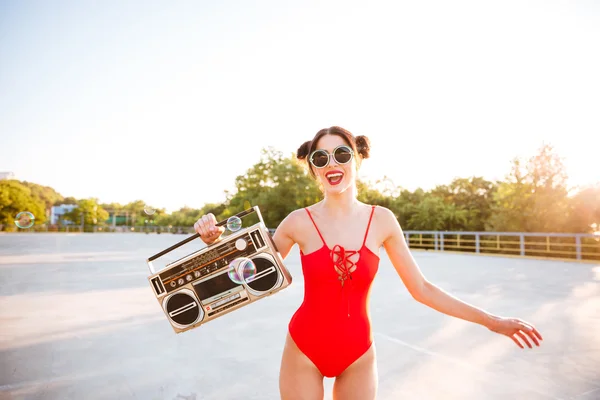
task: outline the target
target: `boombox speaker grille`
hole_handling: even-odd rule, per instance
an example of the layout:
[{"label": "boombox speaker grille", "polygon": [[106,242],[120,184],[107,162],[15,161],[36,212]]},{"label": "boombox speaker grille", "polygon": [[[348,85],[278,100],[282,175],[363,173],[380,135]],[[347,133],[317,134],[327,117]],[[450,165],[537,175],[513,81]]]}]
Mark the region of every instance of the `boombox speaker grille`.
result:
[{"label": "boombox speaker grille", "polygon": [[252,258],[252,260],[256,267],[256,278],[247,283],[248,287],[257,292],[266,292],[275,288],[279,280],[279,275],[278,270],[273,262],[267,258],[259,256]]},{"label": "boombox speaker grille", "polygon": [[197,301],[193,295],[182,290],[165,299],[164,307],[167,314],[173,322],[182,327],[188,326],[196,322],[199,318],[202,311]]}]

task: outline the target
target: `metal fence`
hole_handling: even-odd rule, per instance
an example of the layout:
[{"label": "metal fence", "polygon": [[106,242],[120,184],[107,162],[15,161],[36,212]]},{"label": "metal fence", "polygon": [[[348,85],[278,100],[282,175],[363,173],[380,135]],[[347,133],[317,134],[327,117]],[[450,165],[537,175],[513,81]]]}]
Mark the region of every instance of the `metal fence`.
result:
[{"label": "metal fence", "polygon": [[[524,257],[539,257],[568,260],[593,261],[600,261],[600,235],[588,234],[501,232],[415,231],[404,231],[405,238],[410,248],[434,251],[447,251],[468,253],[510,255]],[[53,225],[35,225],[28,229],[20,229],[16,232],[26,233],[31,232],[54,232],[119,233],[194,234],[194,229],[190,226],[118,226],[114,227],[110,226],[72,225],[63,226]],[[269,229],[273,234],[275,229]]]},{"label": "metal fence", "polygon": [[570,260],[583,260],[600,261],[600,236],[591,234],[545,233],[499,232],[450,232],[428,231],[404,231],[405,238],[410,248],[438,251],[468,252],[482,254],[493,254],[514,255],[524,257],[539,257]]}]

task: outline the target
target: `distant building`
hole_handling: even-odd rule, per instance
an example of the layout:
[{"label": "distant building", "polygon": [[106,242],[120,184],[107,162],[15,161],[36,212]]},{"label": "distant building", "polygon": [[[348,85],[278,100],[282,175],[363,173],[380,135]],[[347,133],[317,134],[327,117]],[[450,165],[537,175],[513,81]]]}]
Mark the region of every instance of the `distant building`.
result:
[{"label": "distant building", "polygon": [[50,223],[53,225],[60,224],[64,225],[75,224],[71,221],[63,220],[63,215],[71,211],[79,206],[72,204],[64,204],[57,206],[52,206],[50,214]]},{"label": "distant building", "polygon": [[0,180],[5,180],[3,179],[10,180],[16,179],[16,178],[14,173],[9,171],[10,172],[0,172]]}]

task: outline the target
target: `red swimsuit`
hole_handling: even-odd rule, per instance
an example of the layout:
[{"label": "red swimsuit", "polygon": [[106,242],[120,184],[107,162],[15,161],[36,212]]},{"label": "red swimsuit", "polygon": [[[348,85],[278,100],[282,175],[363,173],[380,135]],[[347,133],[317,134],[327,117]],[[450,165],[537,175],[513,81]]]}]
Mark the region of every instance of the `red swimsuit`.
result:
[{"label": "red swimsuit", "polygon": [[379,257],[369,249],[365,245],[375,206],[373,205],[362,246],[358,251],[349,251],[338,245],[331,249],[326,244],[308,209],[306,210],[324,244],[320,249],[306,255],[301,252],[301,259],[304,278],[304,301],[292,317],[288,327],[290,335],[298,347],[315,365],[325,377],[334,377],[339,375],[370,348],[373,340],[370,323],[369,298],[371,285],[378,269]]}]

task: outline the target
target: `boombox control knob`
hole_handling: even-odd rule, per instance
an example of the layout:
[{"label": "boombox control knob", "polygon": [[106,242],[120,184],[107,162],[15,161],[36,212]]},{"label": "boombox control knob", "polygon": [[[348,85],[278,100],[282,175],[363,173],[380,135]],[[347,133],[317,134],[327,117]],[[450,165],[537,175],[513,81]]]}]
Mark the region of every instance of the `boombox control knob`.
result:
[{"label": "boombox control knob", "polygon": [[197,278],[201,276],[199,275],[201,275],[199,271],[194,271],[194,276]]},{"label": "boombox control knob", "polygon": [[236,249],[241,251],[245,249],[247,246],[247,241],[241,238],[237,240],[236,239],[235,245]]},{"label": "boombox control knob", "polygon": [[178,281],[179,285],[185,284],[183,283],[185,282],[183,278],[179,278]]},{"label": "boombox control knob", "polygon": [[190,274],[189,273],[186,277],[187,282],[188,281],[191,281],[192,279],[192,275]]}]

